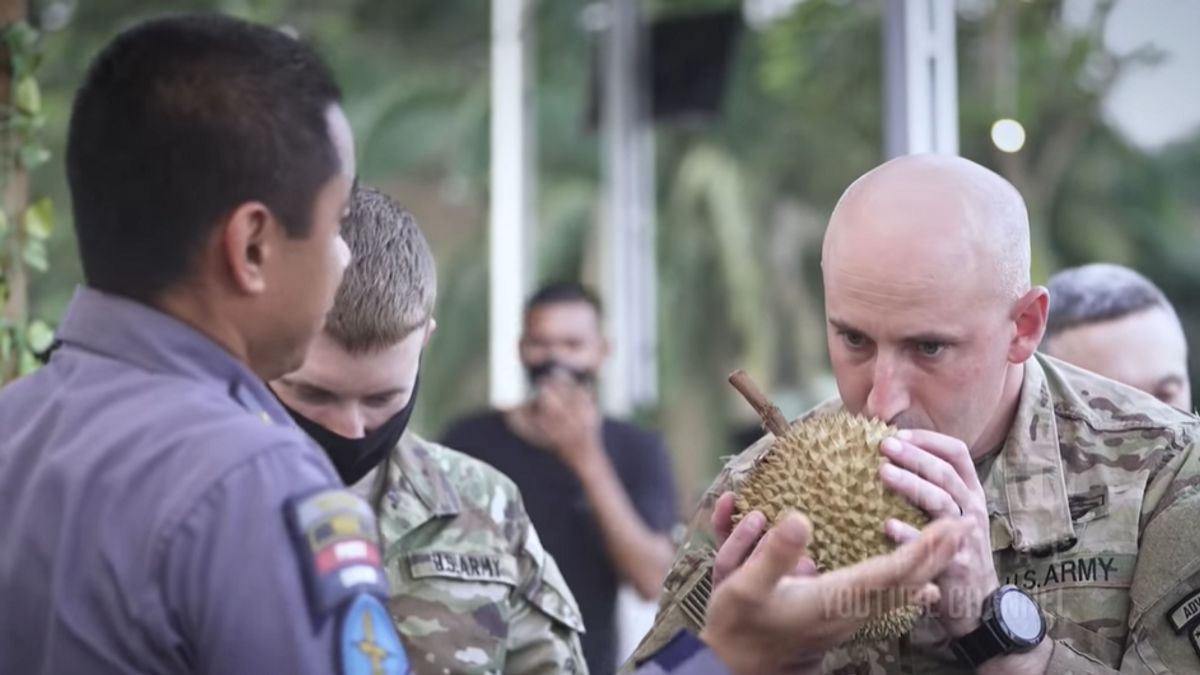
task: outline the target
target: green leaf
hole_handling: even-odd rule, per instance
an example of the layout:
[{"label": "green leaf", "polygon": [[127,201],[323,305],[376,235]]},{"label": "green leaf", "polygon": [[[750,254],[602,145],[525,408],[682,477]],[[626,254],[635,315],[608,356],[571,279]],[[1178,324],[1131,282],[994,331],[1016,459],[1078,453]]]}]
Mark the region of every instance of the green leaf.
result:
[{"label": "green leaf", "polygon": [[28,374],[38,369],[41,364],[33,355],[30,351],[25,350],[20,353],[20,359],[19,374],[23,376]]},{"label": "green leaf", "polygon": [[48,239],[52,234],[54,227],[53,203],[47,198],[43,198],[27,207],[24,216],[24,229],[32,238],[43,240]]},{"label": "green leaf", "polygon": [[16,90],[16,101],[18,109],[30,115],[37,115],[41,109],[41,96],[40,87],[36,79],[31,75],[27,75],[19,81]]},{"label": "green leaf", "polygon": [[48,268],[47,252],[43,242],[38,240],[32,240],[27,242],[22,253],[22,257],[29,267],[40,272],[45,272]]},{"label": "green leaf", "polygon": [[26,170],[31,170],[43,164],[50,159],[51,154],[47,148],[37,145],[30,145],[20,149],[20,158],[21,164]]},{"label": "green leaf", "polygon": [[29,348],[35,352],[42,352],[49,348],[54,339],[54,332],[44,321],[38,320],[34,320],[29,325],[27,329],[27,339]]},{"label": "green leaf", "polygon": [[7,232],[9,224],[6,211],[0,207],[0,236],[3,236]]},{"label": "green leaf", "polygon": [[6,370],[2,365],[7,363],[10,357],[12,349],[12,338],[10,332],[6,329],[0,330],[0,370]]}]

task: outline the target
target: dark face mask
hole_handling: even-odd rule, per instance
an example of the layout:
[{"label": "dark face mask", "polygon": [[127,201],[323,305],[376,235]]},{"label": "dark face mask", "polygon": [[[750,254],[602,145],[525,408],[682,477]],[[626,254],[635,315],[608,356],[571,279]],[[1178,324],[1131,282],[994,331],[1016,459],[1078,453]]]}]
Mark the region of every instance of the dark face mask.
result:
[{"label": "dark face mask", "polygon": [[531,385],[537,386],[539,382],[557,370],[561,370],[570,376],[579,386],[590,387],[595,381],[595,377],[590,371],[573,368],[552,358],[540,363],[526,365],[527,376]]},{"label": "dark face mask", "polygon": [[417,397],[418,377],[414,384],[410,399],[406,406],[377,428],[367,433],[361,438],[347,438],[331,431],[285,405],[284,407],[298,426],[324,449],[345,485],[354,485],[373,469],[384,462],[405,431],[413,411]]}]

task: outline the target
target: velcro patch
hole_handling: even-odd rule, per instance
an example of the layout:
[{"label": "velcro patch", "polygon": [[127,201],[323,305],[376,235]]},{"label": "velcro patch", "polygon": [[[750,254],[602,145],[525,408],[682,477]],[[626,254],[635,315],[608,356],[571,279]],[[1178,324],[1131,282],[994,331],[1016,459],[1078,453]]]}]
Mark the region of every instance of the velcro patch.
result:
[{"label": "velcro patch", "polygon": [[289,500],[284,507],[303,568],[312,615],[316,623],[358,594],[369,593],[387,598],[386,579],[380,565],[381,558],[377,540],[375,518],[369,506],[361,499],[348,491],[339,489],[322,489],[314,493]]},{"label": "velcro patch", "polygon": [[1136,563],[1136,556],[1129,554],[1110,554],[1106,553],[1068,558],[1056,558],[998,570],[1002,584],[1014,585],[1033,595],[1058,589],[1084,586],[1098,588],[1128,588],[1132,585],[1133,573]]},{"label": "velcro patch", "polygon": [[412,578],[439,577],[446,577],[472,581],[487,581],[504,583],[515,586],[517,582],[517,564],[515,558],[505,555],[493,555],[459,552],[426,550],[410,554],[407,558]]},{"label": "velcro patch", "polygon": [[410,671],[409,660],[389,614],[379,599],[367,594],[359,594],[343,614],[338,632],[338,644],[340,672],[344,675],[407,675]]},{"label": "velcro patch", "polygon": [[1200,590],[1196,590],[1167,611],[1167,619],[1177,634],[1183,633],[1186,628],[1200,618]]}]

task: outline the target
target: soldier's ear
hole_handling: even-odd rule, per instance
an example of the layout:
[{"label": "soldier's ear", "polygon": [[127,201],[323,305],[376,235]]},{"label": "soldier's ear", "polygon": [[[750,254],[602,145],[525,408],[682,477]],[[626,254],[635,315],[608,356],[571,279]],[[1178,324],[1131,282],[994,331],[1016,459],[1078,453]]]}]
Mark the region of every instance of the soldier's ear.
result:
[{"label": "soldier's ear", "polygon": [[1015,333],[1009,348],[1008,359],[1011,363],[1023,363],[1031,357],[1037,349],[1045,333],[1048,313],[1049,295],[1045,288],[1039,286],[1032,289],[1014,303],[1011,317],[1015,325]]},{"label": "soldier's ear", "polygon": [[235,209],[218,228],[223,261],[228,271],[228,280],[237,293],[253,295],[261,294],[266,288],[264,265],[274,251],[273,235],[281,226],[270,210],[261,202],[246,202]]}]

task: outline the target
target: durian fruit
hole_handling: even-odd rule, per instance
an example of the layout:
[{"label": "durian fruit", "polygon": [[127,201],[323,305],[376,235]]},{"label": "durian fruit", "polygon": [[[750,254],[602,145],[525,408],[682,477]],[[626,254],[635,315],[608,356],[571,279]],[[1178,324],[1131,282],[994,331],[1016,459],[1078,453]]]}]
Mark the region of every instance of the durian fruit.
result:
[{"label": "durian fruit", "polygon": [[[771,523],[790,510],[800,511],[812,521],[813,533],[808,553],[821,571],[838,569],[893,550],[895,546],[883,531],[883,524],[890,517],[921,527],[928,523],[928,516],[902,497],[886,489],[879,477],[879,469],[886,460],[879,452],[880,442],[896,431],[880,421],[840,412],[831,415],[814,417],[792,426],[778,438],[743,479],[736,495],[735,522],[753,510],[761,511]],[[848,641],[853,644],[884,641],[908,633],[921,613],[920,607],[906,605],[872,618]]]}]

